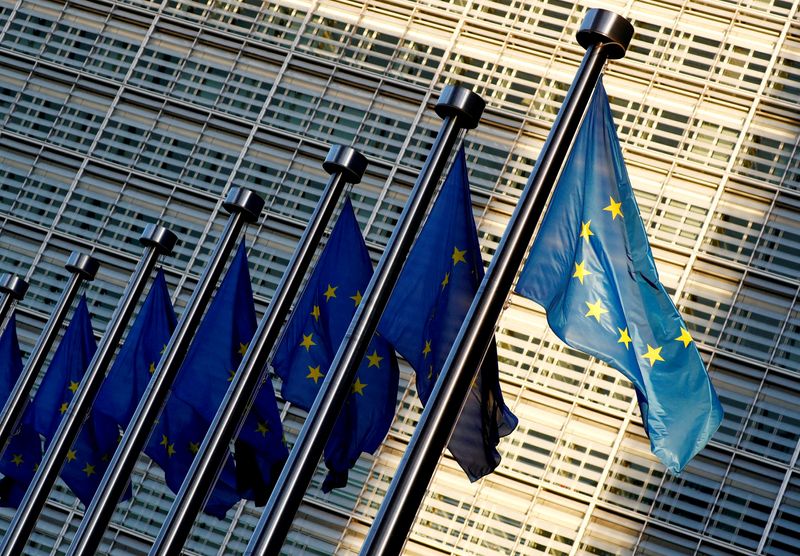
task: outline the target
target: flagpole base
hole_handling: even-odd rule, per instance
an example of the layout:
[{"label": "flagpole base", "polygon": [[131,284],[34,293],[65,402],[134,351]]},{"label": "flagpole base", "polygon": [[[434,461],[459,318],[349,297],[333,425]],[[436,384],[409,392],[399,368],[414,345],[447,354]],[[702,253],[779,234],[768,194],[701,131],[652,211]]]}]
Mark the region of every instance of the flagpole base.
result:
[{"label": "flagpole base", "polygon": [[29,286],[28,282],[16,275],[6,273],[0,276],[0,292],[7,293],[12,299],[20,300],[24,298]]},{"label": "flagpole base", "polygon": [[230,191],[223,203],[223,207],[230,213],[237,213],[241,214],[244,220],[249,223],[257,221],[264,206],[265,200],[253,191],[245,188],[234,187]]},{"label": "flagpole base", "polygon": [[65,268],[74,274],[77,274],[81,276],[83,280],[89,281],[93,281],[99,268],[99,261],[89,255],[88,255],[75,251],[73,251],[65,265]]},{"label": "flagpole base", "polygon": [[143,231],[139,239],[140,243],[147,247],[151,247],[160,255],[169,255],[173,250],[177,241],[177,236],[172,232],[163,226],[152,224],[148,224]]},{"label": "flagpole base", "polygon": [[342,173],[345,182],[355,184],[360,183],[368,164],[368,162],[365,156],[351,147],[342,145],[332,145],[323,164],[323,168],[330,174]]},{"label": "flagpole base", "polygon": [[465,129],[473,129],[477,127],[485,107],[485,101],[478,95],[465,87],[456,85],[448,85],[443,90],[435,107],[436,113],[443,119],[450,117],[459,120],[459,126]]},{"label": "flagpole base", "polygon": [[577,42],[586,49],[593,45],[603,44],[608,59],[619,59],[624,57],[633,35],[634,29],[631,23],[619,15],[603,9],[589,9],[577,34]]}]

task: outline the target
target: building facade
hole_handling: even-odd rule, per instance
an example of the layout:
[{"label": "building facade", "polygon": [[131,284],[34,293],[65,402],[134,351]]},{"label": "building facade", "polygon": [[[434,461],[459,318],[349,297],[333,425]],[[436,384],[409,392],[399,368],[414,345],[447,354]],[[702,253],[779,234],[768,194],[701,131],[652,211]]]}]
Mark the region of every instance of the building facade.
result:
[{"label": "building facade", "polygon": [[[351,144],[371,159],[367,175],[350,193],[374,261],[380,256],[440,124],[432,108],[443,85],[460,82],[484,97],[488,105],[481,124],[465,136],[475,215],[485,261],[489,262],[584,52],[574,37],[589,4],[560,0],[278,0],[0,0],[0,271],[26,275],[32,284],[18,315],[23,350],[29,352],[68,274],[62,265],[72,249],[91,250],[104,266],[87,289],[97,334],[103,331],[142,250],[136,240],[146,222],[163,222],[181,237],[174,254],[163,261],[178,313],[182,310],[225,223],[221,202],[230,186],[250,187],[266,197],[265,216],[246,231],[257,308],[263,313],[327,178],[320,165],[331,143]],[[497,330],[503,392],[521,425],[499,445],[504,461],[495,473],[471,485],[449,456],[444,456],[406,546],[406,554],[649,554],[796,554],[800,533],[800,277],[800,19],[797,0],[611,0],[601,6],[629,18],[637,31],[626,58],[608,64],[605,80],[631,177],[662,280],[675,299],[700,349],[727,414],[721,428],[680,477],[670,476],[650,453],[631,386],[618,372],[566,347],[547,328],[542,309],[512,294]],[[346,488],[324,495],[319,472],[307,493],[284,548],[284,554],[357,554],[421,412],[410,369],[403,365],[396,420],[379,453],[361,458]],[[145,554],[173,500],[159,469],[142,455],[133,478],[134,499],[120,504],[104,541],[104,554]],[[222,519],[199,518],[184,552],[191,555],[241,555],[261,511],[243,502]],[[63,483],[55,489],[28,546],[31,554],[63,554],[84,511]],[[282,404],[285,435],[291,444],[305,419],[304,412]],[[14,514],[2,510],[0,531]]]}]

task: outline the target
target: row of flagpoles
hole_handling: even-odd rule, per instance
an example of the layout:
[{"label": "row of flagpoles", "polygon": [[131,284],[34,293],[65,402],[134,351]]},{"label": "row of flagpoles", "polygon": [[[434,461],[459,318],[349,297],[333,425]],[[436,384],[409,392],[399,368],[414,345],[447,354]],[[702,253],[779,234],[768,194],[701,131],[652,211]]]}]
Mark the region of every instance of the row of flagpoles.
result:
[{"label": "row of flagpoles", "polygon": [[[88,507],[67,554],[95,555],[119,500],[130,493],[129,479],[140,452],[146,452],[164,469],[168,486],[178,493],[150,554],[179,554],[199,511],[220,516],[242,497],[267,505],[247,547],[247,554],[277,555],[321,457],[329,470],[322,489],[340,488],[361,452],[374,452],[384,439],[393,418],[397,386],[396,350],[414,367],[424,412],[362,550],[362,554],[399,554],[445,445],[472,481],[492,471],[499,463],[497,442],[516,427],[516,418],[504,405],[499,385],[494,330],[547,199],[574,145],[608,144],[611,159],[569,161],[563,173],[579,184],[584,168],[596,163],[616,176],[597,190],[612,197],[607,213],[613,223],[570,222],[582,231],[577,244],[559,215],[543,243],[557,241],[577,254],[552,258],[552,247],[541,248],[537,261],[550,261],[551,276],[543,278],[526,265],[517,290],[546,306],[550,319],[558,308],[547,294],[565,286],[547,281],[562,275],[570,285],[593,274],[626,275],[602,259],[578,262],[578,250],[626,213],[627,253],[638,267],[626,274],[644,276],[648,289],[635,300],[617,299],[601,284],[596,302],[576,301],[589,307],[581,326],[607,313],[627,323],[613,349],[648,349],[627,359],[577,339],[551,321],[554,330],[567,342],[614,364],[635,384],[655,453],[676,471],[707,441],[721,419],[721,412],[697,354],[683,325],[678,339],[689,355],[658,345],[649,322],[638,322],[626,304],[663,305],[666,294],[648,269],[652,261],[628,185],[616,185],[624,171],[618,146],[604,134],[612,117],[599,79],[606,60],[623,57],[634,29],[611,11],[590,10],[577,36],[586,53],[485,277],[471,208],[464,151],[460,148],[437,198],[434,192],[461,134],[478,125],[485,102],[466,88],[446,86],[435,108],[443,123],[391,237],[374,272],[349,201],[338,202],[346,184],[360,182],[368,160],[351,147],[333,146],[323,165],[331,176],[263,318],[256,324],[243,241],[212,300],[212,294],[245,224],[258,220],[265,201],[252,191],[234,188],[223,203],[229,220],[180,319],[175,321],[162,272],[157,277],[112,367],[112,358],[159,256],[170,253],[177,238],[165,228],[149,225],[141,237],[146,249],[99,344],[95,347],[84,299],[80,302],[34,399],[29,402],[30,391],[82,281],[94,278],[97,261],[76,253],[67,265],[73,275],[14,386],[0,418],[0,473],[0,502],[19,506],[0,548],[3,554],[21,554],[59,473]],[[688,357],[698,404],[678,415],[675,402],[652,388],[653,376],[638,369],[641,360],[662,361],[668,356]],[[269,362],[281,379],[283,398],[309,412],[290,454],[284,446],[276,400],[266,373]],[[660,411],[645,411],[662,403],[693,428],[687,435],[695,443],[681,453],[664,438]],[[18,278],[1,279],[0,324],[26,288]],[[297,293],[337,205],[341,212],[302,294]],[[9,317],[0,345],[3,354],[13,331],[13,317]],[[49,441],[43,457],[38,446],[40,433]],[[673,306],[668,321],[683,324]],[[86,451],[100,456],[83,463]]]}]

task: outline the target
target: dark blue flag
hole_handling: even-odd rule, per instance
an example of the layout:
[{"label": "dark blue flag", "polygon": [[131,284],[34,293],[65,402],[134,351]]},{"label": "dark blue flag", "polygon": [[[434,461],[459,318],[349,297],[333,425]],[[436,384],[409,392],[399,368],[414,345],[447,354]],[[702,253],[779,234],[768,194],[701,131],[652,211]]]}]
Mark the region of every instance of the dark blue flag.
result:
[{"label": "dark blue flag", "polygon": [[[0,506],[7,506],[14,507],[18,506],[34,473],[34,467],[40,460],[40,444],[38,436],[28,427],[13,436],[0,462],[0,471],[5,476],[0,482]],[[15,385],[23,369],[22,357],[16,332],[16,321],[13,312],[0,339],[0,379],[2,403],[6,402],[9,394]]]},{"label": "dark blue flag", "polygon": [[62,471],[62,478],[85,505],[90,502],[116,448],[120,432],[126,428],[174,329],[176,321],[163,271],[159,270],[151,288],[100,390],[89,417],[68,455]]},{"label": "dark blue flag", "polygon": [[599,83],[516,288],[517,292],[541,304],[546,310],[549,325],[558,336],[569,345],[603,360],[619,370],[633,383],[653,453],[674,473],[680,472],[691,458],[705,446],[721,422],[723,411],[689,331],[659,279],[624,163],[606,93]]},{"label": "dark blue flag", "polygon": [[[465,155],[462,147],[458,153],[427,220],[412,249],[380,323],[379,331],[415,369],[418,393],[423,404],[427,402],[484,274],[469,192]],[[455,458],[472,482],[492,472],[500,462],[500,456],[496,448],[500,438],[510,433],[516,426],[517,420],[504,403],[499,383],[496,348],[493,340],[482,366],[473,384],[448,446]]]},{"label": "dark blue flag", "polygon": [[42,449],[40,434],[46,441],[52,437],[69,405],[94,354],[96,346],[85,296],[82,296],[46,373],[33,400],[24,412],[19,430],[12,438],[0,462],[0,470],[6,478],[15,480],[17,485],[9,485],[9,481],[1,488],[0,497],[6,494],[0,503],[4,505],[18,504],[41,461]]},{"label": "dark blue flag", "polygon": [[[285,399],[307,410],[311,407],[336,352],[350,323],[373,271],[370,259],[350,202],[346,199],[338,220],[303,293],[295,308],[272,363],[274,370],[283,379],[282,394]],[[386,436],[394,415],[398,384],[398,367],[392,348],[381,338],[376,336],[372,340],[352,386],[350,395],[338,419],[325,449],[325,461],[329,472],[323,484],[323,491],[346,486],[349,471],[363,452],[373,453]]]},{"label": "dark blue flag", "polygon": [[[257,326],[244,242],[242,242],[198,329],[177,377],[170,397],[150,439],[145,451],[164,470],[167,484],[174,492],[178,491],[233,376]],[[236,476],[232,461],[229,457],[204,512],[223,518],[226,511],[241,498],[236,489]]]}]

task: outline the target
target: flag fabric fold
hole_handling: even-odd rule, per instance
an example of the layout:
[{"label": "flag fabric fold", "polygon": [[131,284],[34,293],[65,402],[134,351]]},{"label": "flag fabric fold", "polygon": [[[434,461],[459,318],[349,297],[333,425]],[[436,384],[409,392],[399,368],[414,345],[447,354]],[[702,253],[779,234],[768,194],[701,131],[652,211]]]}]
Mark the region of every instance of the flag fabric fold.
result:
[{"label": "flag fabric fold", "polygon": [[11,439],[0,461],[0,471],[5,476],[0,487],[0,505],[15,506],[20,502],[41,461],[42,447],[40,435],[45,438],[45,447],[60,423],[61,417],[66,411],[95,352],[96,348],[86,297],[82,295],[36,394],[24,412],[19,429]]},{"label": "flag fabric fold", "polygon": [[[462,147],[457,153],[452,167],[424,225],[408,257],[380,323],[379,332],[414,367],[418,392],[423,405],[427,402],[484,274],[469,192],[465,155]],[[451,437],[448,448],[472,482],[493,471],[501,461],[497,446],[501,437],[509,434],[516,427],[517,419],[505,405],[499,383],[496,348],[493,340]]]},{"label": "flag fabric fold", "polygon": [[[306,410],[310,410],[372,275],[372,264],[351,204],[348,198],[343,204],[339,218],[302,294],[295,307],[272,362],[273,367],[282,380],[282,396],[288,401]],[[360,365],[348,399],[337,420],[323,454],[328,472],[322,487],[325,492],[346,486],[349,471],[363,452],[373,453],[386,437],[395,412],[399,374],[394,352],[385,340],[376,335],[369,344],[366,356]]]},{"label": "flag fabric fold", "polygon": [[[84,505],[88,506],[106,470],[111,457],[116,449],[121,430],[126,428],[168,342],[176,323],[163,270],[159,270],[147,295],[108,374],[103,383],[87,420],[68,454],[60,475]],[[123,499],[131,496],[129,488]]]},{"label": "flag fabric fold", "polygon": [[624,163],[607,96],[600,81],[517,284],[516,291],[545,307],[550,328],[568,345],[592,355],[618,369],[633,384],[653,453],[674,473],[679,473],[693,456],[705,446],[721,422],[723,411],[689,331],[659,280],[647,238]]}]

